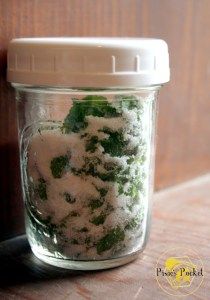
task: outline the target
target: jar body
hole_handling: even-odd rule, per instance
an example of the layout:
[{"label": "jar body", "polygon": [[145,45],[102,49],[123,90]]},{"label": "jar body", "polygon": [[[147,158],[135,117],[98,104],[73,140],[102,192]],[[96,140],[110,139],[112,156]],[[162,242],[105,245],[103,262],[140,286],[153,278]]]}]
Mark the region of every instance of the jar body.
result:
[{"label": "jar body", "polygon": [[158,87],[153,87],[135,90],[76,90],[72,89],[27,87],[22,85],[15,85],[16,90],[19,127],[20,149],[20,159],[23,195],[25,204],[26,230],[29,242],[35,255],[47,263],[66,268],[79,269],[101,269],[121,265],[134,259],[144,249],[148,234],[150,222],[151,200],[153,189],[156,102]]}]

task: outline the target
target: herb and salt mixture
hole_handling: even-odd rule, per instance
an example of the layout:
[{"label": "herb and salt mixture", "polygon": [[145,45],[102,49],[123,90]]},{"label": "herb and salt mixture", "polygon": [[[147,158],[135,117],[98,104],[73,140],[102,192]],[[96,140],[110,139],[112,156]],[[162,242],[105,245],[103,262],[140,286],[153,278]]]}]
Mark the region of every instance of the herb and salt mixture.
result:
[{"label": "herb and salt mixture", "polygon": [[27,220],[28,224],[27,228],[30,239],[39,251],[46,255],[75,260],[100,260],[122,256],[141,249],[145,241],[147,215],[151,151],[151,136],[153,101],[153,97],[143,97],[126,94],[115,96],[115,99],[110,99],[103,96],[88,95],[82,99],[73,99],[71,108],[62,122],[53,122],[40,125],[36,132],[31,136],[28,146],[25,150],[25,166],[24,175],[26,198]]}]

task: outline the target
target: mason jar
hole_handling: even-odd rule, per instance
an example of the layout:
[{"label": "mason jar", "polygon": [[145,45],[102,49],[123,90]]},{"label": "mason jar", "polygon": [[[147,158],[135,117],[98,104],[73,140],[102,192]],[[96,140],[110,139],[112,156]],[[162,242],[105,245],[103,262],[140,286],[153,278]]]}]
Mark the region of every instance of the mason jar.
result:
[{"label": "mason jar", "polygon": [[153,191],[156,107],[157,94],[161,86],[169,80],[168,46],[163,40],[153,39],[71,38],[21,38],[10,41],[8,56],[8,79],[16,91],[20,148],[20,160],[23,196],[25,207],[25,220],[27,237],[34,255],[45,262],[63,268],[86,270],[103,269],[122,265],[136,259],[146,245],[150,225],[151,201]]}]

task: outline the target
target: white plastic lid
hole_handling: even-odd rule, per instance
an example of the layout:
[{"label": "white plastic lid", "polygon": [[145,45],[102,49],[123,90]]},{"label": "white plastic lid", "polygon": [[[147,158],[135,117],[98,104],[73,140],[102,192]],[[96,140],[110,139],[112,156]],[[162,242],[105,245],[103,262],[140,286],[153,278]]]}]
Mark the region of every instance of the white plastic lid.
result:
[{"label": "white plastic lid", "polygon": [[8,69],[7,74],[9,82],[33,85],[71,87],[96,87],[100,88],[117,87],[140,87],[163,84],[169,81],[170,77],[168,48],[166,42],[160,39],[130,38],[22,38],[18,39],[14,39],[10,42],[8,52]]}]

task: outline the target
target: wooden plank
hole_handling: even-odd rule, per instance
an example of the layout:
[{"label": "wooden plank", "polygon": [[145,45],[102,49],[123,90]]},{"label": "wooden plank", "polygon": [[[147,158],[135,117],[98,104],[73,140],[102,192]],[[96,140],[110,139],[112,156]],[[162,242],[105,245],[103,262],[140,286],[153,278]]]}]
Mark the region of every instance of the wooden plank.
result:
[{"label": "wooden plank", "polygon": [[184,298],[193,300],[200,299],[205,300],[209,299],[210,291],[210,263],[209,246],[210,220],[209,216],[210,204],[209,200],[210,196],[210,174],[182,185],[162,191],[156,194],[154,201],[153,212],[153,220],[151,230],[150,238],[144,254],[137,260],[127,265],[117,268],[103,271],[89,272],[69,271],[56,268],[42,263],[31,254],[27,243],[24,236],[20,237],[8,242],[4,242],[0,244],[0,264],[1,268],[0,277],[0,298],[5,300],[14,299],[28,299],[32,300],[41,299],[65,300],[63,299],[78,300],[88,299],[92,300],[101,299],[106,300],[110,299],[121,300],[127,299],[134,300],[142,299],[147,300],[155,299],[160,300],[172,299],[174,297],[169,296],[158,287],[155,277],[155,273],[156,263],[160,255],[166,250],[176,247],[181,247],[188,248],[197,252],[203,261],[204,269],[204,281],[201,287],[194,294]]}]

